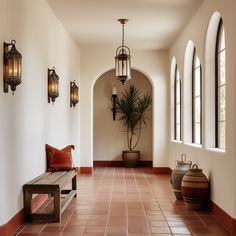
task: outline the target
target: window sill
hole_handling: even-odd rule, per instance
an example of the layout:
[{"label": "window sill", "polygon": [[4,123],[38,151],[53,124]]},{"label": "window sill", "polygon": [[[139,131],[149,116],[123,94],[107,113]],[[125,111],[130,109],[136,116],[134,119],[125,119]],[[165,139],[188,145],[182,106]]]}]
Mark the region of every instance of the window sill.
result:
[{"label": "window sill", "polygon": [[226,153],[225,149],[215,148],[206,148],[206,150],[213,152],[225,154],[223,153]]},{"label": "window sill", "polygon": [[171,140],[172,143],[175,143],[182,144],[182,141],[175,140]]},{"label": "window sill", "polygon": [[202,145],[201,144],[189,143],[184,143],[188,146],[189,146],[197,148],[202,148]]}]

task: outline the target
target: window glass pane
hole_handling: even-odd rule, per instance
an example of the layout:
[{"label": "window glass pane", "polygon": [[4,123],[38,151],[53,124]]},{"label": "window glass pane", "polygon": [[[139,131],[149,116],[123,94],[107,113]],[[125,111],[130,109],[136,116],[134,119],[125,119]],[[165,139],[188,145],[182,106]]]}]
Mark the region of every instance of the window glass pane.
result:
[{"label": "window glass pane", "polygon": [[181,138],[180,130],[181,128],[181,84],[180,75],[178,70],[176,66],[175,77],[175,105],[175,122],[174,126],[175,132],[175,140],[179,140],[180,142]]},{"label": "window glass pane", "polygon": [[181,136],[180,133],[181,135],[180,130],[181,126],[182,125],[178,124],[176,126],[176,140],[180,141],[181,140]]},{"label": "window glass pane", "polygon": [[194,109],[195,107],[194,114],[194,122],[199,122],[201,121],[200,117],[201,119],[201,102],[200,97],[196,97],[194,100]]},{"label": "window glass pane", "polygon": [[180,104],[177,104],[176,107],[176,122],[177,124],[180,123]]},{"label": "window glass pane", "polygon": [[219,97],[218,100],[218,117],[219,121],[225,120],[225,104],[226,106],[225,101],[225,86],[221,86],[223,87],[219,87],[218,90]]},{"label": "window glass pane", "polygon": [[219,133],[218,140],[218,147],[224,149],[225,149],[225,122],[219,122],[218,127],[218,135]]},{"label": "window glass pane", "polygon": [[180,80],[178,80],[176,84],[176,103],[180,103]]},{"label": "window glass pane", "polygon": [[196,96],[200,95],[200,84],[201,86],[200,80],[201,76],[200,78],[200,67],[198,67],[198,68],[194,70],[194,96]]},{"label": "window glass pane", "polygon": [[224,49],[225,47],[225,38],[224,27],[222,26],[220,34],[220,48],[219,49],[220,51]]},{"label": "window glass pane", "polygon": [[199,144],[201,144],[201,138],[200,140],[201,135],[200,137],[201,133],[201,128],[200,123],[195,123],[194,126],[194,131],[195,129],[194,136],[194,143]]},{"label": "window glass pane", "polygon": [[200,66],[200,60],[196,52],[195,54],[194,67],[195,68]]},{"label": "window glass pane", "polygon": [[218,55],[218,64],[219,62],[218,67],[219,71],[218,72],[218,81],[219,85],[224,84],[225,84],[225,50],[221,51]]},{"label": "window glass pane", "polygon": [[179,80],[180,79],[179,70],[177,68],[177,72],[176,79]]},{"label": "window glass pane", "polygon": [[193,79],[192,77],[193,85],[192,97],[193,113],[192,121],[193,123],[193,143],[200,144],[201,144],[201,67],[200,60],[196,52],[196,50],[194,54],[193,74]]},{"label": "window glass pane", "polygon": [[217,141],[218,139],[217,147],[225,149],[225,127],[226,121],[225,123],[226,113],[226,89],[225,85],[226,81],[225,70],[226,69],[225,64],[225,34],[223,25],[220,24],[219,40],[218,49],[218,55],[217,59],[218,71],[217,73],[218,77],[217,84],[218,88],[217,107],[218,114],[217,121]]}]

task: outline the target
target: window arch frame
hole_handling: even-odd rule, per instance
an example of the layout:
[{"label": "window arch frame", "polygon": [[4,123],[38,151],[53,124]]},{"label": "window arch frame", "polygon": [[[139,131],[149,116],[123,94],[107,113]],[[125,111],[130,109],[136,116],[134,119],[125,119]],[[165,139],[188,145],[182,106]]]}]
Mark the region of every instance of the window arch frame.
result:
[{"label": "window arch frame", "polygon": [[[225,80],[223,84],[219,84],[220,77],[219,72],[220,74],[220,65],[221,61],[220,61],[219,57],[221,53],[226,51],[225,48],[221,49],[221,41],[222,39],[221,34],[224,33],[225,35],[222,16],[219,21],[216,38],[215,55],[215,146],[216,148],[225,149],[226,142],[224,137],[224,144],[223,148],[220,144],[220,135],[221,137],[219,123],[224,122],[224,126],[226,123],[226,119],[224,116],[224,120],[220,120],[219,109],[220,111],[220,97],[219,88],[224,87],[225,89],[225,96],[226,94],[226,78],[224,78]],[[226,112],[226,106],[223,108],[225,109],[224,112]],[[226,69],[224,64],[224,70]],[[224,63],[225,63],[225,57],[224,59]],[[226,105],[226,99],[224,102],[225,102]],[[226,133],[226,128],[225,131]]]},{"label": "window arch frame", "polygon": [[[174,140],[178,141],[182,141],[182,135],[181,128],[182,130],[181,124],[182,119],[181,112],[182,108],[181,93],[181,80],[178,68],[177,63],[175,64],[174,75]],[[177,106],[179,106],[179,118],[177,116]],[[177,87],[178,81],[179,83],[179,91],[176,90],[178,89]],[[177,94],[179,94],[179,100],[178,102]],[[178,125],[179,127],[179,138],[178,135]],[[178,118],[179,119],[179,123],[178,120]],[[178,92],[180,93],[177,93]]]}]

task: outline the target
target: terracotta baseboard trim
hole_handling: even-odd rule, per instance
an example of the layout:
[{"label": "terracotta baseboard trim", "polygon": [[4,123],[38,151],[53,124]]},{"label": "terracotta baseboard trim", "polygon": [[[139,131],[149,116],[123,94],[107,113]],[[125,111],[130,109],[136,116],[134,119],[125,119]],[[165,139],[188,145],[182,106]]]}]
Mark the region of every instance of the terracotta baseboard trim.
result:
[{"label": "terracotta baseboard trim", "polygon": [[236,219],[233,219],[233,234],[236,235]]},{"label": "terracotta baseboard trim", "polygon": [[[13,217],[5,224],[0,226],[0,235],[3,236],[9,236],[13,234],[24,222],[24,209],[22,209]],[[32,201],[32,210],[34,210],[38,208],[48,197],[48,195],[46,194],[39,194],[41,195],[37,195]]]},{"label": "terracotta baseboard trim", "polygon": [[23,209],[21,210],[9,221],[5,224],[1,226],[0,227],[0,235],[3,236],[10,236],[12,234],[23,224],[24,220],[24,211]]},{"label": "terracotta baseboard trim", "polygon": [[153,167],[153,170],[154,174],[165,174],[170,175],[172,173],[172,169],[168,167]]},{"label": "terracotta baseboard trim", "polygon": [[236,235],[236,219],[233,218],[229,215],[217,205],[212,201],[210,200],[209,204],[209,208],[211,211],[220,222],[224,225],[226,229],[232,233],[234,235]]},{"label": "terracotta baseboard trim", "polygon": [[[123,167],[123,161],[94,161],[93,163],[94,167]],[[139,161],[139,165],[137,166],[142,167],[152,167],[152,161],[141,161],[143,160]]]},{"label": "terracotta baseboard trim", "polygon": [[93,172],[93,167],[80,167],[79,169],[79,173],[82,174],[92,174]]}]

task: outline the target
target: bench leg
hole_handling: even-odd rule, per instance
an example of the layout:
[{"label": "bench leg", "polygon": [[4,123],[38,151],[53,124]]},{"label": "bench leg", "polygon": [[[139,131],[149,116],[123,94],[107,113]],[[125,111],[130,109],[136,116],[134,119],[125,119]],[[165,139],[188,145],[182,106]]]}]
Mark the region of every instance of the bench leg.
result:
[{"label": "bench leg", "polygon": [[54,216],[55,216],[54,218],[55,222],[60,222],[61,218],[61,196],[60,189],[57,189],[53,195],[54,197]]},{"label": "bench leg", "polygon": [[31,208],[32,197],[32,193],[25,189],[24,190],[24,212],[25,222],[30,222],[31,220],[32,206]]},{"label": "bench leg", "polygon": [[[72,180],[72,190],[77,190],[77,176],[75,175]],[[73,196],[75,197],[78,195],[76,194]]]}]

